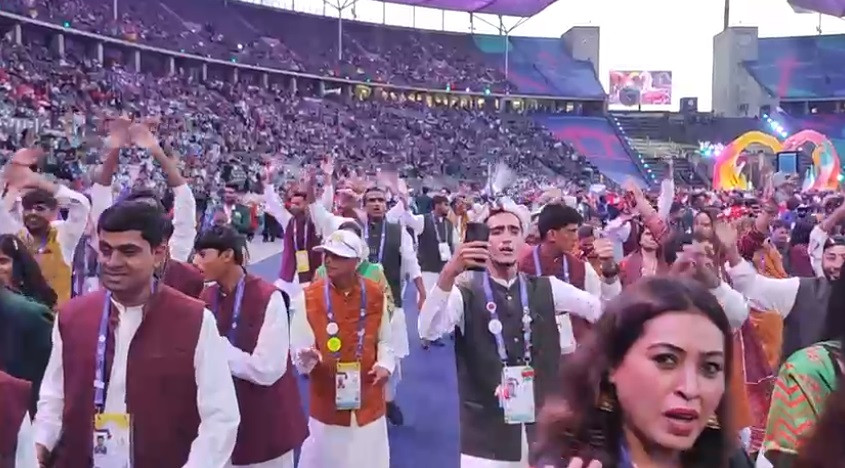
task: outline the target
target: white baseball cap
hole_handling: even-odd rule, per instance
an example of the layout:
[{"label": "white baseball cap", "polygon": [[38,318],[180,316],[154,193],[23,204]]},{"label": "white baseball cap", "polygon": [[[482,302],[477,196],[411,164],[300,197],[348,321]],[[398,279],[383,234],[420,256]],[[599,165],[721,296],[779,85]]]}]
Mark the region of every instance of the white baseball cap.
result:
[{"label": "white baseball cap", "polygon": [[345,258],[355,258],[360,259],[364,257],[364,244],[360,237],[348,230],[337,230],[324,239],[323,244],[313,248],[318,252],[329,252],[335,255]]}]

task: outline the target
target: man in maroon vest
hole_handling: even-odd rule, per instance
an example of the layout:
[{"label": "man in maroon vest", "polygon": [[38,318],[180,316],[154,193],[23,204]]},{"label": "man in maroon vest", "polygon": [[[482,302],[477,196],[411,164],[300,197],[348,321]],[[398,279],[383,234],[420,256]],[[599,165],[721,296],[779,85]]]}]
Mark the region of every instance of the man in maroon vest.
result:
[{"label": "man in maroon vest", "polygon": [[[313,190],[312,180],[308,180],[302,190],[290,190],[286,206],[273,183],[277,168],[270,166],[263,175],[265,211],[275,218],[284,228],[282,258],[277,286],[299,302],[303,288],[312,281],[315,271],[322,263],[322,256],[313,249],[320,245],[322,236],[312,217],[308,207],[309,192]],[[330,210],[333,200],[333,192],[331,186],[327,184],[323,196],[319,201]],[[332,164],[323,164],[323,173],[329,181],[333,173]]]},{"label": "man in maroon vest", "polygon": [[[240,419],[234,385],[213,316],[203,303],[154,280],[154,272],[164,259],[163,217],[159,209],[141,200],[117,203],[103,212],[98,225],[98,246],[102,289],[76,297],[61,307],[53,333],[53,348],[42,385],[35,426],[38,462],[60,468],[89,467],[108,453],[109,462],[121,465],[131,459],[134,468],[180,467],[185,466],[223,468],[230,460]],[[94,447],[94,440],[106,440],[107,447]],[[114,441],[127,441],[124,446]]]},{"label": "man in maroon vest", "polygon": [[289,354],[289,331],[286,298],[271,284],[244,271],[244,239],[231,226],[213,227],[200,236],[195,245],[196,255],[194,259],[207,280],[217,283],[204,290],[201,297],[216,316],[221,345],[225,350],[234,380],[242,419],[232,457],[232,465],[237,466],[261,464],[262,467],[294,468],[294,450],[307,438],[308,430]]},{"label": "man in maroon vest", "polygon": [[30,420],[27,411],[31,391],[29,382],[15,378],[0,370],[0,467],[32,467],[36,466],[35,448]]},{"label": "man in maroon vest", "polygon": [[[537,223],[540,240],[540,244],[527,252],[519,261],[519,270],[524,273],[539,276],[554,276],[561,280],[604,300],[608,300],[621,292],[621,285],[618,278],[618,267],[613,260],[613,246],[605,239],[596,239],[591,252],[598,258],[601,271],[597,271],[591,264],[572,254],[578,248],[578,230],[583,219],[576,209],[561,203],[550,203],[544,207],[539,214]],[[588,326],[587,322],[577,317],[572,320],[577,343],[583,342]]]}]

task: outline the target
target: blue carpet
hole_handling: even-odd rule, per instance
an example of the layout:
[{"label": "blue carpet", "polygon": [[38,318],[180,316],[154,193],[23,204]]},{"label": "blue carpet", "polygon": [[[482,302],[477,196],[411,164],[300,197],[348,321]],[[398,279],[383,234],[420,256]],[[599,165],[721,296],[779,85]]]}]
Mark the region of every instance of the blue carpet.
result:
[{"label": "blue carpet", "polygon": [[[416,289],[410,286],[404,302],[412,353],[402,363],[403,380],[399,386],[397,401],[405,415],[405,424],[401,427],[389,426],[389,434],[392,468],[457,468],[459,464],[459,441],[457,385],[455,372],[454,351],[451,340],[446,340],[448,346],[423,350],[419,344],[417,329]],[[273,282],[277,277],[281,256],[275,255],[249,267],[249,271]],[[307,410],[307,380],[300,379],[300,392]]]}]

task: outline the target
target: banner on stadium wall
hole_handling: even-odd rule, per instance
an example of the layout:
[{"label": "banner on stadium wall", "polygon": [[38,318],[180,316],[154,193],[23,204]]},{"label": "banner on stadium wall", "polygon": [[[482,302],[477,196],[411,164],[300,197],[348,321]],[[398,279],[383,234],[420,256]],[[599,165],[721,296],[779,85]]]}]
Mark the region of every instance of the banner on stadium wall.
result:
[{"label": "banner on stadium wall", "polygon": [[623,71],[611,70],[609,74],[609,104],[633,107],[640,105],[670,105],[672,101],[672,71]]}]

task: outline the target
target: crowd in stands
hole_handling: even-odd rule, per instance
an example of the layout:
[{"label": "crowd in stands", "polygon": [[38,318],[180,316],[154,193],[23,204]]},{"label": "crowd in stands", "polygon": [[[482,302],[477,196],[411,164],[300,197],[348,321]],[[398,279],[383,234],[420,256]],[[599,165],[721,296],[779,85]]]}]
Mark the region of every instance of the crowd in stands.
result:
[{"label": "crowd in stands", "polygon": [[11,11],[37,19],[122,39],[218,59],[285,70],[309,72],[314,74],[396,84],[424,86],[439,89],[449,86],[458,89],[505,91],[510,89],[502,72],[487,62],[475,48],[471,36],[380,27],[353,22],[347,23],[343,33],[342,58],[338,58],[337,23],[331,19],[230,2],[199,2],[195,0],[171,0],[147,2],[120,2],[116,19],[112,0],[11,0]]},{"label": "crowd in stands", "polygon": [[[224,185],[235,182],[243,191],[259,192],[262,167],[270,160],[284,164],[283,178],[296,181],[303,166],[332,156],[342,174],[354,168],[388,168],[433,187],[470,183],[483,188],[490,166],[503,162],[518,169],[522,179],[512,186],[523,192],[562,178],[583,185],[591,181],[589,172],[583,173],[586,160],[527,116],[509,116],[494,109],[474,109],[457,106],[432,106],[400,96],[374,96],[368,100],[344,95],[321,96],[303,89],[296,93],[278,82],[266,88],[257,83],[257,77],[244,75],[238,83],[210,78],[203,82],[189,70],[169,76],[133,72],[116,60],[108,60],[105,68],[87,55],[82,44],[66,41],[65,57],[59,60],[50,48],[36,41],[19,46],[8,40],[0,43],[0,113],[4,117],[0,145],[7,156],[13,150],[37,142],[52,149],[48,171],[84,187],[92,165],[99,162],[104,119],[119,112],[155,121],[155,131],[170,154],[180,155],[200,207],[217,199]],[[118,183],[162,186],[150,158],[142,151],[124,150]],[[39,129],[30,128],[36,120]]]}]

